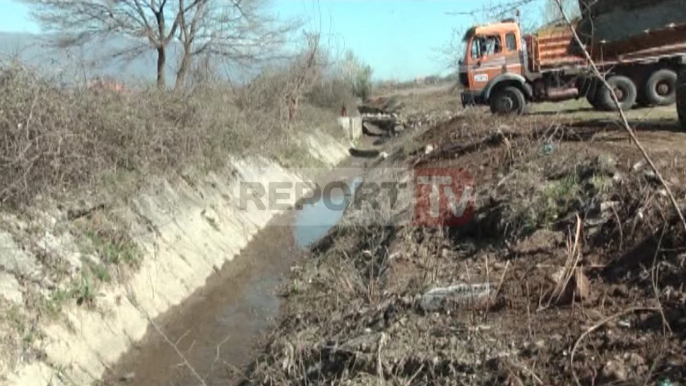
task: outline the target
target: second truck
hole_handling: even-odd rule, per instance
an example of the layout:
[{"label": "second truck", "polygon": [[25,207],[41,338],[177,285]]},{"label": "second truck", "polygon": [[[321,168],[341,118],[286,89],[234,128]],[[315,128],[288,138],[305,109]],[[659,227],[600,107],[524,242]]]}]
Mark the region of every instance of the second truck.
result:
[{"label": "second truck", "polygon": [[[585,98],[597,110],[613,110],[617,108],[610,92],[595,75],[584,51],[588,52],[591,58],[617,96],[620,108],[627,110],[635,106],[652,106],[673,104],[677,99],[677,87],[686,87],[677,81],[678,73],[686,64],[686,0],[579,0],[584,17],[572,22],[583,43],[578,42],[567,23],[549,25],[524,37],[517,21],[511,20],[470,28],[464,36],[466,51],[460,67],[460,81],[464,89],[462,96],[462,105],[479,104],[488,105],[494,114],[521,114],[529,103]],[[680,106],[686,105],[686,90],[680,90]],[[682,116],[686,120],[686,111]]]}]

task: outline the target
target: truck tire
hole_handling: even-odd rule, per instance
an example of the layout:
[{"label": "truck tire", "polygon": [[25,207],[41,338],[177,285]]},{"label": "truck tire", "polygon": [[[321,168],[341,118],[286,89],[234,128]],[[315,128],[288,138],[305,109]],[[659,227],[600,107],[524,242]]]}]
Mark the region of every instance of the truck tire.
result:
[{"label": "truck tire", "polygon": [[683,67],[680,72],[677,80],[676,87],[676,99],[677,109],[682,129],[686,130],[686,67]]},{"label": "truck tire", "polygon": [[650,76],[646,83],[644,90],[644,98],[650,105],[663,106],[675,103],[676,99],[676,87],[677,73],[670,69],[663,69],[655,72]]},{"label": "truck tire", "polygon": [[490,98],[489,104],[492,113],[496,115],[508,115],[512,114],[519,115],[523,113],[525,109],[527,101],[522,91],[516,87],[508,86],[495,91],[493,95]]},{"label": "truck tire", "polygon": [[[616,75],[607,80],[608,85],[613,88],[619,102],[619,106],[622,110],[627,111],[631,109],[636,102],[637,94],[637,89],[635,84],[630,78],[620,75]],[[603,85],[600,88],[597,98],[599,105],[605,110],[612,111],[616,111],[617,107],[613,99],[612,94],[608,88]]]}]

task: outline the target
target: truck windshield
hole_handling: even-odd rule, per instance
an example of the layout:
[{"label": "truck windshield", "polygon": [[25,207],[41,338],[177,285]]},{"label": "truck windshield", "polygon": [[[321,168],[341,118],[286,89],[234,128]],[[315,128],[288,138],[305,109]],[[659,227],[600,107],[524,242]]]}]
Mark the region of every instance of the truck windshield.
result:
[{"label": "truck windshield", "polygon": [[502,52],[502,44],[501,40],[499,36],[476,36],[472,41],[471,50],[471,54],[472,58],[476,59],[496,54]]}]

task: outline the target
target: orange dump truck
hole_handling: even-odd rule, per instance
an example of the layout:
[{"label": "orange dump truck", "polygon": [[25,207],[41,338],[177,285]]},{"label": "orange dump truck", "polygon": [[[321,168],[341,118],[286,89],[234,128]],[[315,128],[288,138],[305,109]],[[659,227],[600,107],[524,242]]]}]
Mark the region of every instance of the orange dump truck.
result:
[{"label": "orange dump truck", "polygon": [[[494,114],[522,113],[529,103],[586,98],[595,109],[612,110],[616,108],[608,89],[602,86],[593,75],[590,64],[567,23],[545,26],[533,34],[523,36],[518,23],[511,19],[498,23],[473,27],[464,36],[466,51],[460,67],[460,81],[464,89],[462,96],[463,105],[489,105]],[[622,0],[595,0],[600,7],[599,12],[589,11],[583,19],[574,22],[583,44],[617,96],[622,109],[630,109],[636,104],[645,106],[673,104],[677,98],[677,74],[686,62],[686,0]],[[588,31],[600,31],[601,36],[594,35]],[[582,6],[589,0],[581,0]]]}]

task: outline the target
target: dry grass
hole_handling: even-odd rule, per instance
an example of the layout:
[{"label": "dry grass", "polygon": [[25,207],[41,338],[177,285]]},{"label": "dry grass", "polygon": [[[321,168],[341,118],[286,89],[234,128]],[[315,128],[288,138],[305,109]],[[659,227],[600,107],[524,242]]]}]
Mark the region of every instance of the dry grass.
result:
[{"label": "dry grass", "polygon": [[104,180],[117,180],[122,174],[147,175],[151,173],[163,174],[189,167],[212,169],[225,165],[228,155],[261,155],[278,159],[295,159],[306,163],[306,151],[293,139],[296,130],[333,127],[336,112],[308,107],[302,104],[297,121],[287,123],[283,120],[284,101],[280,99],[278,89],[288,86],[278,84],[275,76],[258,79],[249,86],[238,89],[219,84],[173,93],[154,89],[132,90],[121,93],[103,91],[95,92],[82,88],[61,86],[60,82],[42,77],[28,69],[15,64],[0,66],[0,203],[13,207],[28,203],[38,195],[55,195],[98,187]]}]

